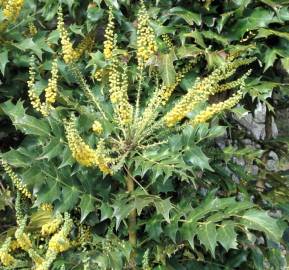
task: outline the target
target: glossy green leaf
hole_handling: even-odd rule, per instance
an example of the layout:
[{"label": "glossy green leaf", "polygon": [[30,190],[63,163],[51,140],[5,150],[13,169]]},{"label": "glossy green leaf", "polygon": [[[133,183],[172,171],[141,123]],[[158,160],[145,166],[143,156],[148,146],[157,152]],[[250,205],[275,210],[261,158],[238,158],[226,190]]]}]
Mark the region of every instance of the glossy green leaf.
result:
[{"label": "glossy green leaf", "polygon": [[213,257],[215,257],[215,249],[217,245],[217,236],[216,225],[212,222],[206,222],[198,226],[197,234],[198,238],[203,245],[204,245],[206,249],[210,251]]},{"label": "glossy green leaf", "polygon": [[227,251],[232,248],[232,249],[236,249],[237,247],[237,234],[236,234],[234,226],[235,226],[234,222],[228,221],[226,221],[221,224],[220,225],[217,230],[217,240],[225,249]]},{"label": "glossy green leaf", "polygon": [[242,224],[249,229],[251,229],[261,231],[265,233],[268,238],[274,241],[278,242],[281,238],[286,227],[284,224],[280,223],[275,219],[269,216],[266,212],[260,210],[254,209],[253,209],[246,211],[241,217],[241,224]]},{"label": "glossy green leaf", "polygon": [[83,222],[85,219],[91,212],[96,211],[95,199],[89,194],[83,194],[80,199],[80,204],[79,206],[81,210],[81,220],[79,221]]}]

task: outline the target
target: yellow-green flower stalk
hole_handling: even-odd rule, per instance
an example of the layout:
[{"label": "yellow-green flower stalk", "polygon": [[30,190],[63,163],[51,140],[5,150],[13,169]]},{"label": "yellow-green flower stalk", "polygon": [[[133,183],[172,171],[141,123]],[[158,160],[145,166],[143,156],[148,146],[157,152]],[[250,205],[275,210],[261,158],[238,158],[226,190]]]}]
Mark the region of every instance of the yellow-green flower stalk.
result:
[{"label": "yellow-green flower stalk", "polygon": [[125,63],[123,64],[125,65],[122,71],[120,71],[120,68],[116,58],[112,59],[112,64],[110,68],[109,77],[110,95],[110,99],[112,103],[117,117],[116,121],[121,128],[128,125],[132,122],[133,112],[133,106],[129,103],[127,91],[128,91],[128,86],[127,67]]},{"label": "yellow-green flower stalk", "polygon": [[141,5],[140,9],[138,13],[137,37],[137,58],[139,67],[142,68],[143,66],[150,57],[157,51],[157,47],[156,38],[153,30],[149,24],[149,16],[143,1],[141,1],[140,5]]},{"label": "yellow-green flower stalk", "polygon": [[176,104],[171,111],[170,111],[164,116],[164,120],[167,126],[170,127],[174,126],[176,123],[180,121],[200,103],[206,101],[210,95],[214,95],[215,93],[219,92],[220,87],[219,82],[225,80],[234,74],[236,70],[239,66],[247,64],[253,62],[254,58],[252,59],[247,59],[241,60],[229,61],[217,69],[212,72],[209,76],[201,80],[198,78],[196,81],[194,86],[188,90],[187,94],[184,95]]},{"label": "yellow-green flower stalk", "polygon": [[34,65],[35,58],[33,57],[32,56],[29,71],[29,79],[27,83],[28,85],[28,93],[32,107],[37,111],[41,113],[44,116],[48,116],[53,107],[52,105],[55,103],[57,94],[57,88],[58,72],[57,59],[53,60],[52,67],[51,71],[52,75],[50,79],[48,81],[48,85],[45,90],[45,101],[41,103],[40,97],[36,94],[34,89],[35,83],[35,63]]},{"label": "yellow-green flower stalk", "polygon": [[18,191],[25,197],[31,199],[32,197],[32,193],[28,190],[26,186],[18,176],[14,173],[12,169],[6,161],[2,160],[1,159],[2,166],[4,169],[4,170],[10,178],[11,179],[13,184]]},{"label": "yellow-green flower stalk", "polygon": [[35,74],[36,76],[35,67],[35,58],[36,57],[32,56],[30,61],[29,74],[29,80],[27,81],[28,89],[28,94],[30,101],[31,104],[34,109],[39,112],[42,112],[42,104],[39,97],[35,92],[34,90],[35,82]]},{"label": "yellow-green flower stalk", "polygon": [[109,60],[110,59],[111,59],[113,55],[113,51],[115,42],[115,36],[114,32],[115,28],[114,19],[112,8],[113,7],[109,7],[109,12],[108,23],[105,30],[105,36],[104,47],[104,51],[103,51],[105,59]]},{"label": "yellow-green flower stalk", "polygon": [[11,237],[8,237],[3,244],[0,249],[0,261],[3,265],[4,266],[9,267],[7,266],[11,266],[16,262],[15,258],[8,252],[10,251]]},{"label": "yellow-green flower stalk", "polygon": [[58,21],[57,28],[60,34],[62,49],[63,58],[66,64],[74,62],[75,59],[77,59],[77,56],[74,50],[67,31],[65,27],[62,10],[63,9],[59,8],[58,15]]},{"label": "yellow-green flower stalk", "polygon": [[82,165],[87,167],[91,167],[95,166],[100,168],[100,170],[106,174],[111,173],[111,170],[109,169],[109,165],[112,161],[112,159],[106,156],[106,152],[103,141],[101,139],[99,142],[96,149],[92,149],[89,145],[85,143],[78,133],[75,125],[74,121],[69,121],[65,123],[66,135],[68,142],[68,144],[74,158],[78,162]]},{"label": "yellow-green flower stalk", "polygon": [[41,235],[43,236],[47,236],[55,233],[59,228],[63,221],[62,215],[59,213],[57,213],[55,218],[54,218],[43,225],[42,224],[41,231]]},{"label": "yellow-green flower stalk", "polygon": [[216,103],[209,106],[204,110],[199,113],[190,123],[192,125],[194,125],[206,122],[219,113],[220,113],[235,106],[240,100],[242,97],[242,93],[243,92],[239,91],[236,93],[231,97],[223,102]]}]

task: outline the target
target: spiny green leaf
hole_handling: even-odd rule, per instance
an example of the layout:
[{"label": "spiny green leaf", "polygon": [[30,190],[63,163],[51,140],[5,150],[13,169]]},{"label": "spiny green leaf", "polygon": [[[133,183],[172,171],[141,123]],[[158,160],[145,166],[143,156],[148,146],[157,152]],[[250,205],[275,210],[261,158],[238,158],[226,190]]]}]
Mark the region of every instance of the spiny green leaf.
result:
[{"label": "spiny green leaf", "polygon": [[0,53],[0,69],[3,76],[5,75],[5,68],[7,63],[9,62],[8,57],[8,50],[4,50],[4,51]]},{"label": "spiny green leaf", "polygon": [[197,146],[192,149],[188,150],[184,153],[184,160],[189,163],[193,165],[202,169],[202,170],[206,169],[212,171],[213,171],[212,167],[209,164],[209,159],[203,152],[200,147],[199,149]]},{"label": "spiny green leaf", "polygon": [[40,155],[40,159],[48,159],[48,161],[55,157],[60,155],[61,152],[62,154],[63,144],[60,143],[59,138],[52,138],[50,142],[44,147],[43,148],[43,152],[41,156]]},{"label": "spiny green leaf", "polygon": [[217,245],[217,238],[216,225],[212,222],[206,222],[204,223],[199,225],[197,232],[197,234],[198,238],[202,244],[206,247],[206,249],[210,251],[213,257],[215,257],[215,249]]},{"label": "spiny green leaf", "polygon": [[111,219],[112,218],[113,210],[107,203],[103,202],[102,203],[100,208],[101,214],[101,221],[108,219]]},{"label": "spiny green leaf", "polygon": [[165,85],[170,85],[174,84],[175,80],[176,73],[174,67],[173,62],[175,59],[175,55],[173,51],[172,51],[169,53],[165,54],[161,54],[159,58],[159,68],[162,79]]},{"label": "spiny green leaf", "polygon": [[227,252],[230,248],[234,249],[237,248],[237,244],[236,239],[237,241],[237,235],[234,228],[235,225],[234,222],[230,221],[224,221],[217,230],[217,240],[225,249]]},{"label": "spiny green leaf", "polygon": [[189,25],[193,25],[194,23],[198,25],[201,25],[201,18],[200,14],[192,12],[188,10],[181,7],[175,7],[171,9],[170,8],[169,12],[171,15],[175,15],[180,17],[184,19]]},{"label": "spiny green leaf", "polygon": [[251,229],[261,231],[265,233],[268,238],[274,241],[278,242],[280,241],[284,231],[286,227],[284,223],[279,223],[278,220],[271,217],[267,214],[267,212],[255,209],[251,209],[247,211],[240,217],[241,219],[241,224],[242,224],[249,229]]},{"label": "spiny green leaf", "polygon": [[79,192],[77,188],[73,186],[68,188],[66,187],[62,187],[62,198],[60,201],[58,206],[56,207],[58,211],[63,212],[68,211],[75,207],[79,199]]},{"label": "spiny green leaf", "polygon": [[169,198],[168,198],[164,200],[154,200],[154,202],[157,212],[157,214],[161,214],[165,219],[168,223],[170,223],[170,219],[169,214],[171,210],[173,207],[171,203]]},{"label": "spiny green leaf", "polygon": [[79,206],[81,210],[81,222],[83,222],[88,215],[92,212],[96,210],[95,205],[95,199],[89,194],[83,194],[81,197],[80,205]]},{"label": "spiny green leaf", "polygon": [[23,107],[23,102],[20,101],[19,100],[15,106],[10,100],[6,102],[1,104],[0,105],[2,109],[11,119],[16,128],[22,131],[26,134],[28,134],[40,136],[49,136],[50,134],[50,129],[49,125],[46,121],[38,119],[32,116],[25,114],[25,111]]}]

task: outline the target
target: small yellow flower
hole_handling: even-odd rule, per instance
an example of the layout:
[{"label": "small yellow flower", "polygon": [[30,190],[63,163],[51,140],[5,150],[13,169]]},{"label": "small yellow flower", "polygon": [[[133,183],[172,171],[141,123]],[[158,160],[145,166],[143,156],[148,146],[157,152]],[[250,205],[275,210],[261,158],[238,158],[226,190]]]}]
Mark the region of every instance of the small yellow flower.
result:
[{"label": "small yellow flower", "polygon": [[99,135],[100,134],[103,132],[103,128],[101,123],[99,121],[95,120],[92,126],[92,130],[97,134]]},{"label": "small yellow flower", "polygon": [[19,15],[20,12],[24,3],[24,0],[9,0],[4,2],[6,2],[6,3],[3,10],[3,14],[8,21],[15,21]]}]

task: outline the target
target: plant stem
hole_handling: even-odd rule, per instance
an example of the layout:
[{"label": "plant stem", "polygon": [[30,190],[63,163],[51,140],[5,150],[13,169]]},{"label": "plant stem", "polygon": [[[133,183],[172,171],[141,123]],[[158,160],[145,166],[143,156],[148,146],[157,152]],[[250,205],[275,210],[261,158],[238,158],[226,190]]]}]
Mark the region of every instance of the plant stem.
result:
[{"label": "plant stem", "polygon": [[[135,249],[137,244],[136,228],[137,214],[136,209],[133,209],[130,213],[128,219],[128,227],[129,241],[134,250]],[[127,191],[130,193],[134,191],[134,181],[130,173],[127,173],[126,178]],[[135,256],[135,251],[133,251],[131,255],[130,261],[130,265],[132,269],[136,269]]]}]

